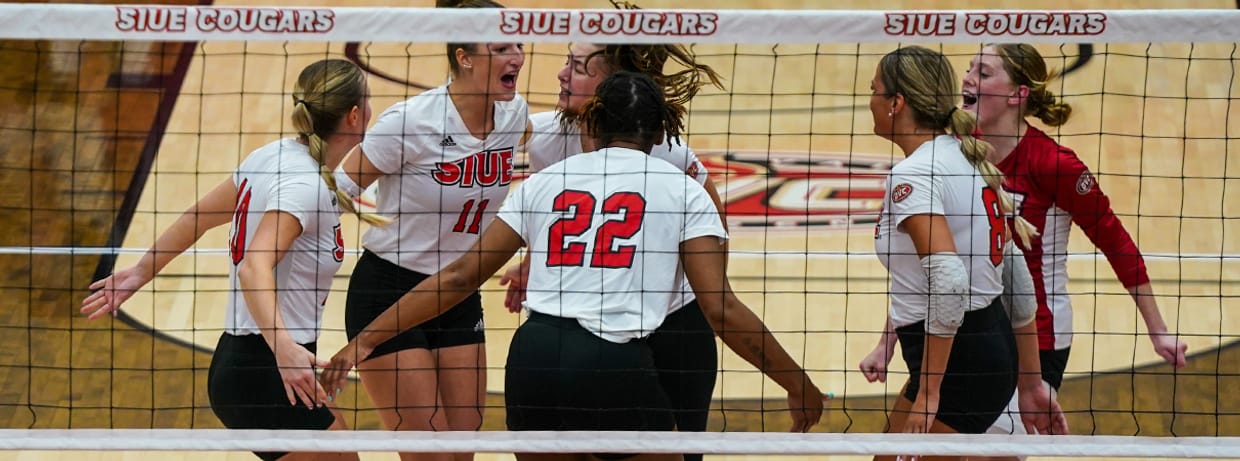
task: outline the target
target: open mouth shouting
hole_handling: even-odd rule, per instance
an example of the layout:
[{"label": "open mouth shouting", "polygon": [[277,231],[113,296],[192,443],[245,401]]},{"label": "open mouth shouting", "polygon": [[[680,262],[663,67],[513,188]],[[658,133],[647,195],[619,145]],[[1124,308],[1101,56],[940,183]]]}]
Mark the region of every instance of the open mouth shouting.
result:
[{"label": "open mouth shouting", "polygon": [[969,110],[971,111],[976,109],[976,105],[978,101],[978,96],[974,93],[966,91],[962,93],[962,99],[963,103],[961,108],[965,110]]}]

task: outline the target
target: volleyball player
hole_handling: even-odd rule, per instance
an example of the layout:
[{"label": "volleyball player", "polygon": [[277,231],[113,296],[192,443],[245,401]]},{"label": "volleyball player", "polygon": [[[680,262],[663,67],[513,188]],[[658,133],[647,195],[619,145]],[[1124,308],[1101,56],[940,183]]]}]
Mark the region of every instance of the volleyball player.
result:
[{"label": "volleyball player", "polygon": [[[506,366],[505,393],[508,430],[673,430],[674,420],[657,377],[647,337],[661,324],[674,297],[679,294],[681,272],[689,278],[703,312],[723,341],[787,390],[795,431],[807,431],[822,415],[821,393],[754,314],[731,291],[726,279],[722,241],[727,237],[714,206],[701,186],[678,169],[647,154],[662,137],[679,135],[682,115],[666,102],[663,91],[647,75],[617,71],[599,86],[596,97],[583,110],[584,130],[602,149],[570,158],[531,176],[507,198],[497,219],[473,248],[436,275],[423,281],[337,353],[322,379],[330,386],[343,381],[355,362],[394,334],[428,319],[473,291],[527,244],[532,255],[526,306],[531,315],[514,334]],[[593,455],[517,454],[520,459],[588,457]],[[681,455],[642,455],[649,459],[676,459]],[[624,455],[603,455],[609,459],[622,459]]]},{"label": "volleyball player", "polygon": [[[989,146],[971,136],[976,122],[972,115],[954,108],[955,76],[946,58],[938,52],[916,46],[897,49],[882,57],[871,84],[870,107],[878,135],[895,143],[907,157],[892,168],[876,235],[876,250],[891,275],[891,305],[889,314],[911,375],[891,413],[889,432],[984,432],[1004,409],[1017,384],[1017,353],[1008,318],[998,299],[1003,289],[1001,269],[1007,237],[1004,215],[1012,209],[1011,199],[1000,188],[1001,174],[985,159]],[[1017,233],[1029,231],[1018,226]]]},{"label": "volleyball player", "polygon": [[[457,259],[477,241],[479,233],[491,222],[512,181],[513,155],[528,124],[528,106],[516,90],[517,78],[524,63],[523,46],[515,43],[448,44],[448,56],[452,81],[385,109],[361,143],[336,173],[340,183],[354,196],[375,182],[378,212],[396,219],[391,225],[368,229],[363,238],[364,251],[350,279],[346,304],[346,330],[351,339],[418,282]],[[396,430],[478,430],[481,425],[486,384],[483,309],[477,292],[376,348],[359,367],[359,376],[387,427]],[[454,7],[503,7],[491,0],[465,0]],[[437,455],[402,454],[402,459],[423,459]],[[458,453],[455,459],[472,459],[472,453]]]},{"label": "volleyball player", "polygon": [[[1072,108],[1058,99],[1047,87],[1058,73],[1049,71],[1043,58],[1035,48],[1027,44],[997,44],[985,46],[971,61],[963,80],[963,109],[977,114],[981,137],[996,147],[989,157],[1006,176],[1005,188],[1018,198],[1020,215],[1037,227],[1041,235],[1023,249],[1036,287],[1038,344],[1041,351],[1042,377],[1055,391],[1061,386],[1072,343],[1072,310],[1067,284],[1067,249],[1072,221],[1103,252],[1120,281],[1132,296],[1145,324],[1155,352],[1176,369],[1185,366],[1187,346],[1168,330],[1159,310],[1140,251],[1110,206],[1110,202],[1087,167],[1071,149],[1060,145],[1027,121],[1026,117],[1036,117],[1048,126],[1056,127],[1068,122]],[[1009,416],[998,420],[993,432],[1025,432]]]},{"label": "volleyball player", "polygon": [[[94,292],[83,301],[81,311],[95,318],[117,311],[121,304],[210,229],[230,222],[230,288],[225,327],[214,352],[208,375],[208,393],[213,411],[226,427],[236,429],[345,429],[344,421],[325,405],[330,397],[318,383],[313,368],[328,364],[314,357],[324,304],[344,252],[339,220],[340,208],[352,211],[352,202],[337,190],[330,172],[360,140],[370,117],[369,94],[364,73],[348,60],[319,60],[301,71],[293,92],[293,122],[300,136],[273,142],[253,151],[229,178],[209,192],[164,232],[139,262],[89,286]],[[264,460],[359,459],[355,453],[255,453]]]},{"label": "volleyball player", "polygon": [[[601,82],[614,72],[627,71],[642,73],[652,78],[663,90],[670,106],[683,113],[685,104],[708,82],[720,86],[718,74],[708,66],[696,62],[691,53],[681,45],[602,45],[576,43],[571,45],[564,67],[557,76],[561,86],[557,110],[538,113],[531,115],[532,133],[526,145],[532,171],[537,172],[570,156],[595,150],[593,139],[582,135],[581,116],[584,108]],[[675,411],[677,430],[685,432],[706,430],[718,366],[715,336],[686,281],[669,307],[669,312],[661,327],[648,338],[660,379]],[[666,137],[651,148],[650,156],[662,159],[702,184],[722,217],[723,210],[714,184],[692,150],[677,138]],[[520,310],[525,288],[519,271],[528,271],[528,257],[521,266],[510,269],[500,281],[509,285],[506,307],[515,312]],[[668,75],[663,69],[670,59],[685,69]],[[701,454],[686,454],[687,461],[700,460]]]}]

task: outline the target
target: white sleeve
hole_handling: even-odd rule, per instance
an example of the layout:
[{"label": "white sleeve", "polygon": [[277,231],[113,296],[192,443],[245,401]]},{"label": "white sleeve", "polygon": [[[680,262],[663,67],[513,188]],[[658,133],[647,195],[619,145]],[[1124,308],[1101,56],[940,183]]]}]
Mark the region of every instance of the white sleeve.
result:
[{"label": "white sleeve", "polygon": [[695,238],[705,236],[714,236],[719,237],[721,241],[728,239],[728,235],[722,226],[722,222],[715,205],[701,185],[695,184],[686,177],[683,182],[686,190],[685,202],[686,204],[684,224],[684,230],[681,238],[682,242]]},{"label": "white sleeve", "polygon": [[394,105],[385,110],[376,120],[373,126],[365,135],[361,144],[362,150],[368,160],[377,168],[387,174],[397,173],[404,162],[406,146],[406,136],[411,115],[406,112],[407,102],[402,102]]},{"label": "white sleeve", "polygon": [[1006,246],[1003,275],[1004,292],[1001,298],[1007,310],[1013,328],[1023,327],[1036,318],[1037,300],[1034,285],[1024,255],[1014,243],[1009,241]]},{"label": "white sleeve", "polygon": [[654,146],[651,152],[652,157],[663,159],[699,183],[704,185],[708,176],[708,172],[705,167],[699,160],[696,155],[682,140],[673,138],[666,138],[662,144]]},{"label": "white sleeve", "polygon": [[892,217],[892,225],[897,228],[904,219],[913,216],[926,214],[945,215],[944,202],[945,192],[942,178],[932,174],[931,164],[905,162],[893,168],[886,185],[889,202],[891,206],[889,212]]},{"label": "white sleeve", "polygon": [[[269,199],[265,211],[279,211],[288,213],[296,218],[302,226],[303,233],[312,229],[317,223],[320,187],[326,187],[318,177],[305,174],[274,174],[270,182]],[[308,181],[312,178],[316,181]]]},{"label": "white sleeve", "polygon": [[526,212],[530,208],[524,204],[529,187],[532,181],[536,182],[535,178],[532,177],[517,186],[505,199],[497,213],[497,218],[505,223],[522,237],[523,241],[528,245],[531,240],[530,229],[526,226],[532,223],[527,222]]},{"label": "white sleeve", "polygon": [[528,158],[531,173],[536,173],[570,156],[569,147],[569,139],[578,140],[578,136],[568,133],[560,126],[557,112],[553,111],[532,114],[529,118],[532,128],[530,136],[525,147]]}]

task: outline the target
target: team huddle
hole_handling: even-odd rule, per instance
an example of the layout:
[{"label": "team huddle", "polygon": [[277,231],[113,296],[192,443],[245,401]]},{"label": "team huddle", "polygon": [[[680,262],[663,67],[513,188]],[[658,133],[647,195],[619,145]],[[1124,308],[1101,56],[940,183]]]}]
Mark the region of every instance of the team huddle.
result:
[{"label": "team huddle", "polygon": [[[532,114],[516,87],[526,56],[518,43],[459,43],[446,46],[452,80],[372,115],[366,74],[349,60],[325,59],[305,67],[291,90],[295,137],[277,140],[250,153],[232,174],[174,222],[139,262],[93,284],[81,310],[95,319],[110,314],[209,229],[229,223],[230,291],[225,324],[210,365],[208,387],[211,407],[225,427],[250,429],[348,429],[332,403],[354,368],[386,427],[393,430],[478,431],[483,420],[487,362],[481,284],[502,270],[508,311],[528,313],[507,350],[504,390],[507,425],[511,431],[705,431],[718,367],[715,337],[786,390],[793,431],[808,432],[822,417],[824,395],[754,313],[732,291],[727,275],[728,232],[719,195],[705,167],[682,140],[688,103],[705,85],[723,86],[719,75],[680,45],[571,45],[559,78],[557,110]],[[910,374],[890,413],[888,432],[1063,434],[1069,429],[1056,400],[1071,346],[1071,307],[1066,286],[1066,244],[1073,221],[1104,252],[1143,316],[1156,353],[1178,368],[1185,364],[1186,346],[1163,324],[1140,253],[1081,159],[1026,121],[1031,115],[1054,127],[1066,122],[1072,110],[1046,88],[1056,76],[1030,45],[999,44],[982,46],[960,81],[943,53],[911,45],[883,56],[870,81],[874,134],[892,142],[906,156],[891,169],[875,235],[875,251],[890,275],[888,322],[877,346],[859,365],[868,380],[883,382],[897,342]],[[348,344],[327,362],[315,356],[326,297],[346,252],[340,218],[372,184],[378,196],[374,213],[358,213],[369,226],[348,285],[344,314]],[[701,454],[520,454],[519,459],[701,459]],[[263,459],[358,459],[355,453],[255,453]],[[533,175],[511,188],[517,152],[527,152]],[[473,459],[468,453],[401,453],[402,459]],[[502,7],[490,0],[465,0],[459,7]],[[683,70],[665,74],[668,61]]]}]

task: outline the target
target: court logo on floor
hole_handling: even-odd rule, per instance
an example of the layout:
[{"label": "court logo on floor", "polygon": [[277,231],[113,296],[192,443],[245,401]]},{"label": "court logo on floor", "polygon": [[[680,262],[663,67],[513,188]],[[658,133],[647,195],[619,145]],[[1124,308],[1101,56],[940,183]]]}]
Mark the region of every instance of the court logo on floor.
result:
[{"label": "court logo on floor", "polygon": [[797,152],[723,150],[719,151],[698,151],[697,155],[718,187],[720,197],[724,204],[730,228],[736,231],[786,229],[804,231],[806,227],[834,230],[849,230],[857,227],[868,228],[876,223],[884,195],[884,181],[893,164],[891,156],[865,153]]}]

